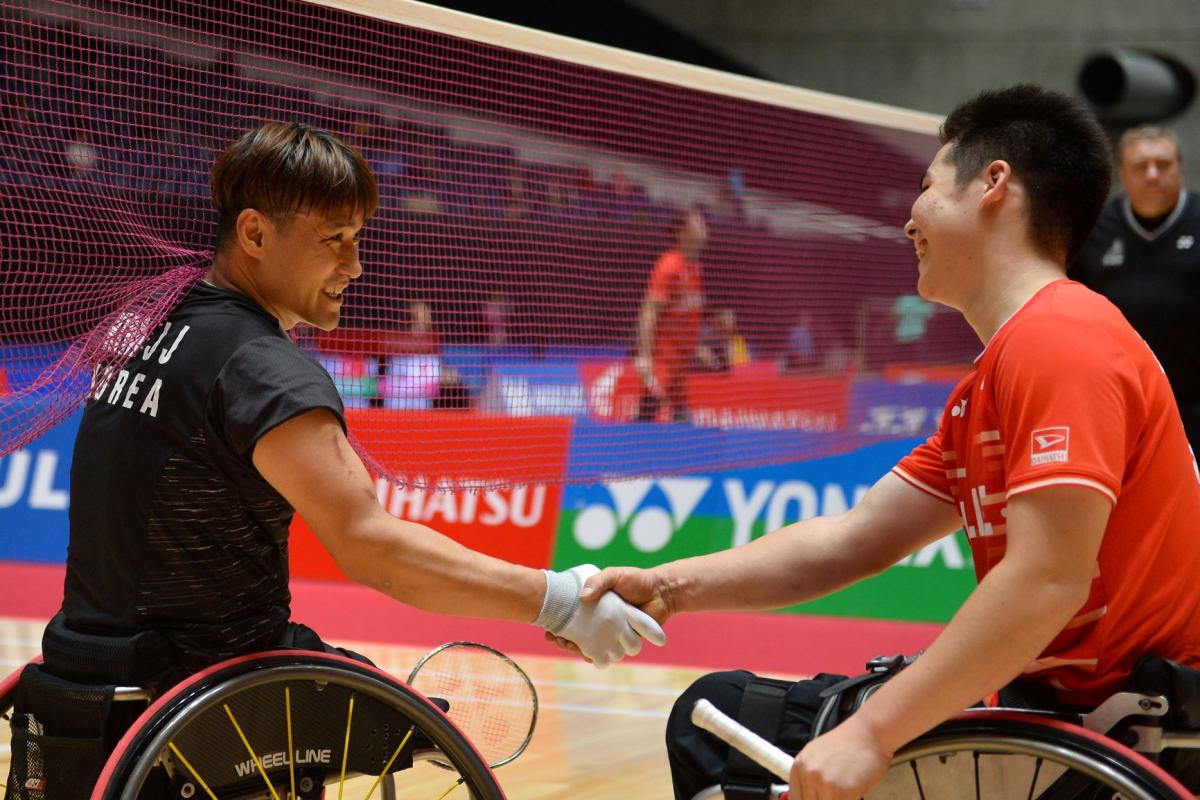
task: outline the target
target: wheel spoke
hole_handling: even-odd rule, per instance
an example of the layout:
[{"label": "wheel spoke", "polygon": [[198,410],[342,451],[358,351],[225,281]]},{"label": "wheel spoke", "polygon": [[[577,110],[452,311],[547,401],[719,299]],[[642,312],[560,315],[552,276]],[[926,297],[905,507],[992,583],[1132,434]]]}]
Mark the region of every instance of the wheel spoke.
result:
[{"label": "wheel spoke", "polygon": [[1027,798],[1027,800],[1032,800],[1036,789],[1037,780],[1043,763],[1043,759],[1039,757],[1036,760]]},{"label": "wheel spoke", "polygon": [[388,775],[391,767],[397,757],[411,738],[415,730],[415,726],[408,729],[408,731],[387,762],[384,766],[380,774],[370,788],[364,800],[369,800],[376,789]]},{"label": "wheel spoke", "polygon": [[291,708],[291,701],[290,686],[285,685],[285,707],[287,727],[287,739],[288,743],[287,760],[289,766],[290,794],[289,800],[296,800],[295,764],[296,756],[293,739],[293,732]]},{"label": "wheel spoke", "polygon": [[176,758],[183,764],[212,800],[219,800],[196,770],[177,747],[173,742],[169,742],[168,746]]},{"label": "wheel spoke", "polygon": [[264,782],[268,788],[273,800],[280,800],[280,799],[271,781],[267,775],[260,758],[255,752],[244,733],[229,705],[226,702],[224,709],[240,738],[247,751],[251,756]]},{"label": "wheel spoke", "polygon": [[910,764],[918,792],[919,800],[925,800],[925,795],[916,761],[915,758]]}]

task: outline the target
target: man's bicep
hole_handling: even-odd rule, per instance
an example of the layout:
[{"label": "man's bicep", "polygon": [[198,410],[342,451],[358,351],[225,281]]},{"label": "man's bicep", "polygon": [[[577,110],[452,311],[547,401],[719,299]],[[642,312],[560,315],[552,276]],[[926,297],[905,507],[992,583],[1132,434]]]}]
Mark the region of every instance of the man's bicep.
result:
[{"label": "man's bicep", "polygon": [[305,519],[327,548],[334,549],[334,539],[350,529],[350,523],[363,514],[379,510],[373,484],[364,466],[349,444],[336,417],[328,409],[317,408],[296,416],[267,432],[256,443],[252,458],[259,472]]},{"label": "man's bicep", "polygon": [[1113,504],[1110,497],[1090,486],[1071,484],[1067,478],[1061,485],[1053,485],[1011,496],[1007,505],[1007,542],[1005,558],[1028,564],[1037,570],[1051,570],[1064,577],[1090,582]]},{"label": "man's bicep", "polygon": [[928,544],[954,532],[961,526],[961,520],[954,505],[917,488],[890,471],[873,485],[860,502],[845,514],[845,523],[848,527],[848,535],[855,546],[867,548],[877,553],[890,564]]}]

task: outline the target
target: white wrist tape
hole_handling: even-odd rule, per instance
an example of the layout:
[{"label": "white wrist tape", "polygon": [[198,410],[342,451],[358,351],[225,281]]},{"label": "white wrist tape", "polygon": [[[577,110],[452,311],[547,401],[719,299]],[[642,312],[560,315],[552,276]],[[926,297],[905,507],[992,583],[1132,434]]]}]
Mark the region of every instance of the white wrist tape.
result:
[{"label": "white wrist tape", "polygon": [[562,630],[575,614],[580,604],[579,595],[582,585],[582,577],[574,571],[557,572],[542,570],[546,577],[546,592],[541,610],[534,623],[557,635]]}]

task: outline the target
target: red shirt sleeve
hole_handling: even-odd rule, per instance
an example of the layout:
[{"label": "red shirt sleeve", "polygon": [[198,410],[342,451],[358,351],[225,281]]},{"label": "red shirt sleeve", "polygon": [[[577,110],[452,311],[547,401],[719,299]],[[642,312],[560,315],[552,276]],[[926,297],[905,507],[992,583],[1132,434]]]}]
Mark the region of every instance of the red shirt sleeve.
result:
[{"label": "red shirt sleeve", "polygon": [[[938,431],[917,447],[907,456],[901,459],[892,472],[909,484],[922,491],[948,503],[954,504],[950,483],[947,477],[943,456],[943,432],[940,426]],[[948,415],[943,414],[943,420]]]},{"label": "red shirt sleeve", "polygon": [[1042,316],[1023,321],[1008,334],[993,371],[995,407],[999,418],[1005,449],[1006,484],[1009,496],[1057,484],[1084,485],[1104,494],[1115,503],[1119,495],[1128,456],[1147,413],[1135,364],[1106,331],[1081,319],[1061,316]]}]

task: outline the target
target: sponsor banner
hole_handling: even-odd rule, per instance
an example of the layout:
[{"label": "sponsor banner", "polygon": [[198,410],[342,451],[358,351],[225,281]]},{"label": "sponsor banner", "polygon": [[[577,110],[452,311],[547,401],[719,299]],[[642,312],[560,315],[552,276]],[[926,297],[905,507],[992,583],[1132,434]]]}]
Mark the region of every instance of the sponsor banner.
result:
[{"label": "sponsor banner", "polygon": [[69,533],[68,515],[70,470],[74,443],[82,412],[77,412],[63,422],[23,448],[0,459],[0,560],[64,563]]},{"label": "sponsor banner", "polygon": [[[847,454],[778,466],[700,475],[566,487],[553,562],[555,569],[565,569],[577,564],[653,566],[674,559],[716,552],[738,546],[798,520],[845,511],[860,500],[871,486],[921,439],[876,444]],[[928,546],[881,575],[829,597],[789,610],[854,617],[946,622],[974,584],[974,573],[967,544],[961,532]]]},{"label": "sponsor banner", "polygon": [[887,380],[869,379],[854,382],[850,392],[849,429],[851,433],[866,437],[927,437],[936,431],[944,406],[956,382],[896,382]]},{"label": "sponsor banner", "polygon": [[[691,425],[700,428],[788,431],[823,433],[844,429],[848,403],[850,380],[840,377],[797,376],[781,375],[774,364],[755,361],[721,373],[694,373],[687,377],[687,394]],[[630,361],[585,363],[580,366],[590,414],[597,420],[630,421],[636,417],[642,392],[642,379]]]},{"label": "sponsor banner", "polygon": [[580,416],[589,413],[577,362],[529,362],[496,363],[486,391],[485,407],[493,411],[515,417],[540,416]]},{"label": "sponsor banner", "polygon": [[[484,437],[497,445],[497,464],[481,464],[479,475],[506,481],[523,471],[527,481],[512,488],[495,491],[420,492],[400,490],[384,482],[376,487],[382,505],[397,516],[425,523],[477,550],[529,566],[548,567],[560,509],[570,421],[562,419],[512,420],[446,412],[429,412],[443,424],[450,417],[465,441]],[[22,449],[0,459],[0,560],[64,564],[69,534],[69,481],[73,446],[82,411]],[[446,463],[471,463],[458,457],[444,429],[439,436],[406,436],[401,426],[391,426],[388,438],[373,429],[372,440],[385,446],[373,455],[385,462],[398,457],[413,465],[413,475],[425,477],[433,483],[470,477],[443,469]],[[293,574],[300,577],[342,577],[336,566],[305,524],[297,516],[291,544]],[[393,411],[348,411],[351,428],[380,424],[376,417]],[[512,453],[525,451],[504,443],[539,441],[539,453],[523,460]],[[403,415],[414,427],[429,424],[410,412]],[[551,481],[549,485],[534,484],[529,475]]]},{"label": "sponsor banner", "polygon": [[[561,504],[571,422],[566,418],[532,418],[522,419],[454,412],[398,413],[382,410],[347,411],[349,429],[371,433],[361,438],[371,443],[370,455],[387,468],[433,489],[403,489],[378,479],[375,487],[380,504],[394,516],[425,524],[474,550],[515,563],[540,568],[549,566]],[[345,579],[303,519],[297,516],[291,528],[291,564],[294,577]],[[495,460],[481,461],[478,453],[471,450],[486,441]],[[513,487],[490,491],[471,488],[502,482],[515,482]],[[536,454],[527,446],[531,440],[539,443]]]}]

